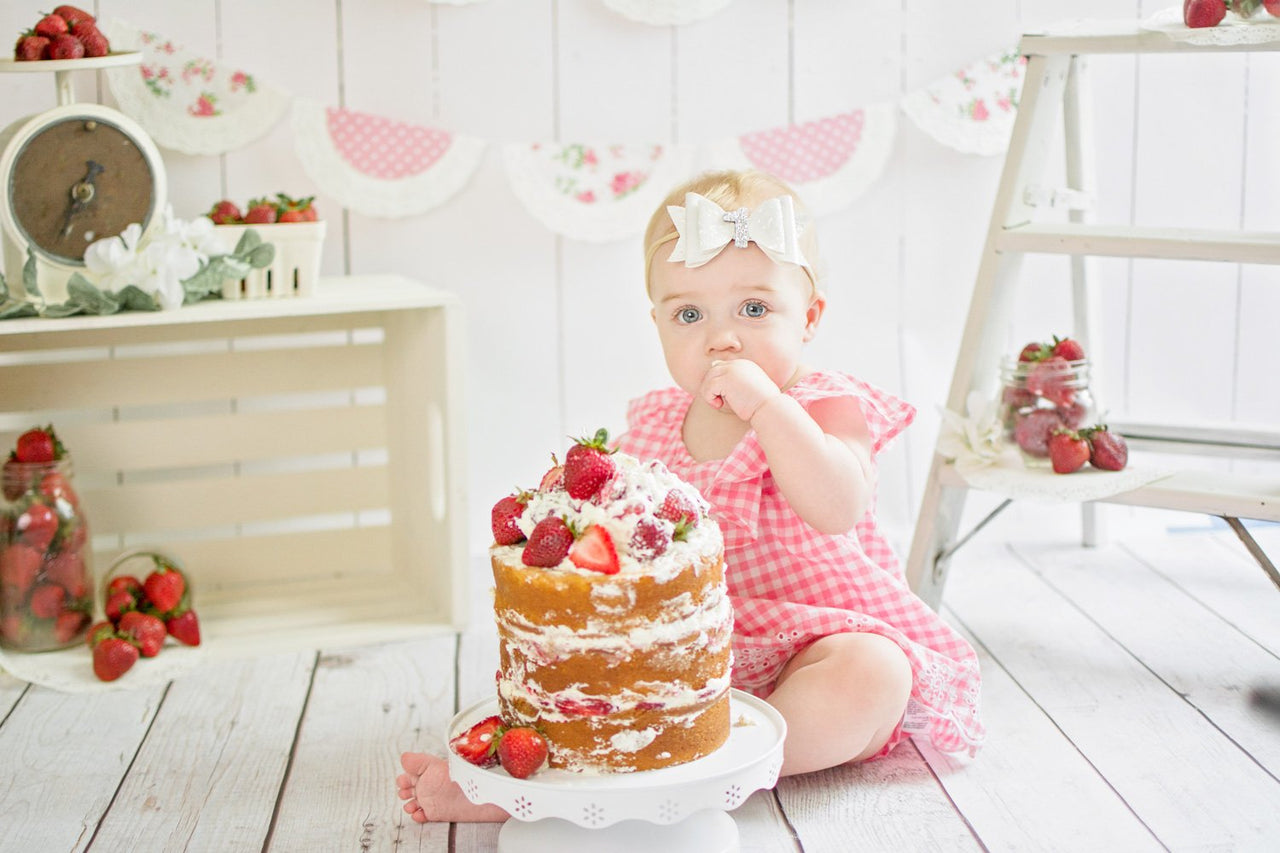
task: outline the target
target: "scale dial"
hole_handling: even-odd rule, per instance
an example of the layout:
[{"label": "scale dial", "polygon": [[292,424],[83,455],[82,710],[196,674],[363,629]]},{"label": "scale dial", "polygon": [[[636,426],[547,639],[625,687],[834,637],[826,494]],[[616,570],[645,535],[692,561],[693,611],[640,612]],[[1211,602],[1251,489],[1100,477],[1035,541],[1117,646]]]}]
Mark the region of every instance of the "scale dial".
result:
[{"label": "scale dial", "polygon": [[62,106],[17,123],[7,131],[0,163],[5,189],[0,215],[9,240],[24,251],[28,247],[52,267],[65,269],[83,266],[85,250],[95,240],[118,235],[131,223],[139,223],[145,232],[163,205],[166,190],[163,163],[152,141],[136,123],[117,111],[91,103]]}]

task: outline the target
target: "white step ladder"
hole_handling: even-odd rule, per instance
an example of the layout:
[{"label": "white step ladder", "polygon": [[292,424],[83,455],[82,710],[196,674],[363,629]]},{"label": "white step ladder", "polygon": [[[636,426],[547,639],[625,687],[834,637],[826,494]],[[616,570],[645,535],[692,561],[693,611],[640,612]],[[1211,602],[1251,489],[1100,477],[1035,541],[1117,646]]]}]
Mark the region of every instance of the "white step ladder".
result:
[{"label": "white step ladder", "polygon": [[[1105,32],[1023,36],[1019,51],[1028,57],[1025,81],[946,404],[951,411],[964,414],[969,393],[979,390],[994,400],[1003,335],[1017,289],[1022,256],[1033,252],[1071,256],[1074,335],[1097,362],[1099,340],[1092,256],[1140,257],[1280,265],[1280,233],[1101,225],[1091,224],[1087,204],[1094,191],[1086,59],[1091,54],[1280,51],[1280,42],[1252,45],[1192,45],[1125,23]],[[1239,518],[1280,521],[1280,477],[1240,473],[1187,471],[1103,500],[1114,503],[1205,513],[1223,517],[1279,588],[1280,574]],[[1011,502],[1007,498],[966,534],[957,533],[969,484],[941,454],[935,451],[906,566],[908,584],[935,608],[941,599],[948,564],[955,551]],[[1109,426],[1128,438],[1132,448],[1280,459],[1280,431],[1110,422]],[[1059,132],[1064,133],[1067,189],[1045,188],[1048,160]],[[1067,223],[1037,224],[1036,213],[1048,207],[1068,208]],[[1094,544],[1093,506],[1084,504],[1084,541]]]}]

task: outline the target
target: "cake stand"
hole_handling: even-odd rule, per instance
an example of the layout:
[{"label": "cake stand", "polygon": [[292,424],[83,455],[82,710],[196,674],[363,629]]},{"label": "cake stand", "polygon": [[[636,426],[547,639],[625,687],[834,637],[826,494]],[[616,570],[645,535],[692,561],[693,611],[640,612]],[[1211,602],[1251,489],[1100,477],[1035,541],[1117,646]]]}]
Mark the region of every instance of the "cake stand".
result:
[{"label": "cake stand", "polygon": [[[449,772],[472,803],[496,803],[512,816],[499,833],[498,853],[561,853],[565,850],[589,850],[595,853],[661,850],[665,853],[732,853],[739,849],[737,825],[726,813],[743,803],[755,790],[772,788],[781,769],[785,722],[770,705],[736,689],[730,694],[730,736],[724,745],[712,754],[686,764],[656,770],[602,775],[545,769],[524,780],[513,778],[499,767],[479,768],[448,751]],[[446,742],[483,718],[499,713],[495,698],[475,704],[453,717]]]}]

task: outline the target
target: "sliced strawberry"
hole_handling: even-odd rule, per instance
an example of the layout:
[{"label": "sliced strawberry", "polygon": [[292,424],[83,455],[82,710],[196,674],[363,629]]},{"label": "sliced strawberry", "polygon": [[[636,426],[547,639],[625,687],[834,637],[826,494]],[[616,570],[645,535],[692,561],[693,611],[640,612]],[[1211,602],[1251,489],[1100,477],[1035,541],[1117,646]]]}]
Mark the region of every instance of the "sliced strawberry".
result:
[{"label": "sliced strawberry", "polygon": [[619,565],[616,551],[612,538],[606,529],[599,525],[590,525],[571,547],[569,553],[570,559],[577,567],[610,575],[618,573]]},{"label": "sliced strawberry", "polygon": [[549,750],[547,741],[537,730],[527,726],[519,726],[508,729],[502,733],[498,743],[497,752],[501,765],[511,776],[521,779],[528,778],[544,766],[548,758]]},{"label": "sliced strawberry", "polygon": [[549,516],[538,523],[531,532],[522,557],[523,564],[528,566],[551,567],[558,565],[568,554],[574,540],[573,534],[563,519],[558,516]]},{"label": "sliced strawberry", "polygon": [[612,451],[607,447],[608,431],[600,428],[592,438],[582,438],[567,452],[564,468],[565,489],[571,497],[580,500],[588,500],[596,495],[607,480],[613,475],[615,468],[611,455]]},{"label": "sliced strawberry", "polygon": [[539,485],[539,491],[546,492],[560,490],[564,490],[564,466],[560,465],[554,456],[552,458],[553,463],[552,467],[543,475]]},{"label": "sliced strawberry", "polygon": [[452,738],[449,744],[453,751],[468,762],[481,767],[488,767],[497,763],[497,740],[504,729],[501,719],[497,716],[490,716],[473,725],[466,731]]},{"label": "sliced strawberry", "polygon": [[608,715],[614,711],[614,706],[607,700],[595,698],[576,699],[563,697],[554,699],[554,704],[558,711],[568,716],[574,716],[583,717]]}]

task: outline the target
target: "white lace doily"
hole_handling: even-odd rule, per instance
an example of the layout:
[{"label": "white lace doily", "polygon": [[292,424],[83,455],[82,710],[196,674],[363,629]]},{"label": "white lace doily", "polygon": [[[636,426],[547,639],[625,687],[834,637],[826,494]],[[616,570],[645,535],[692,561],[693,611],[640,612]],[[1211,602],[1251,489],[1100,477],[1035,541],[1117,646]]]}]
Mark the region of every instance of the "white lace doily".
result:
[{"label": "white lace doily", "polygon": [[1104,471],[1088,465],[1070,474],[1055,474],[1050,467],[1030,468],[1023,465],[1016,448],[1006,450],[996,465],[985,465],[958,461],[954,468],[972,488],[1002,494],[1014,499],[1056,503],[1076,503],[1097,500],[1130,491],[1170,476],[1171,471],[1129,466],[1120,471]]},{"label": "white lace doily", "polygon": [[757,168],[775,175],[791,184],[814,216],[823,215],[848,207],[881,175],[892,152],[897,129],[896,111],[890,104],[880,104],[793,126],[752,133],[708,143],[707,148],[712,165],[718,168]]},{"label": "white lace doily", "polygon": [[1007,148],[1015,118],[1024,78],[1026,59],[1013,48],[984,58],[905,96],[900,105],[904,113],[922,130],[940,143],[962,152],[988,156],[1002,154]]},{"label": "white lace doily", "polygon": [[705,19],[722,10],[730,4],[731,0],[601,0],[606,7],[634,21],[655,25],[682,25]]},{"label": "white lace doily", "polygon": [[223,68],[213,61],[191,53],[156,33],[141,31],[123,23],[111,22],[107,27],[110,42],[142,51],[141,64],[109,69],[105,73],[121,111],[142,125],[158,145],[187,154],[218,154],[239,148],[266,134],[285,112],[289,102],[288,94],[268,86],[242,70]]},{"label": "white lace doily", "polygon": [[1141,22],[1141,29],[1163,33],[1172,40],[1194,45],[1240,45],[1259,44],[1280,41],[1280,18],[1263,15],[1246,21],[1229,11],[1223,21],[1214,27],[1190,28],[1184,24],[1181,7],[1170,7],[1156,12]]},{"label": "white lace doily", "polygon": [[202,662],[207,654],[205,645],[188,647],[170,640],[166,642],[159,654],[152,658],[140,658],[129,671],[115,681],[103,682],[95,676],[92,666],[92,652],[84,642],[58,651],[25,654],[0,648],[0,668],[19,679],[64,692],[77,693],[130,689],[161,685],[184,674]]},{"label": "white lace doily", "polygon": [[574,239],[592,242],[607,242],[634,236],[642,232],[650,216],[672,188],[692,175],[693,149],[689,146],[533,143],[512,143],[503,147],[504,162],[512,190],[531,215],[555,232]]}]

